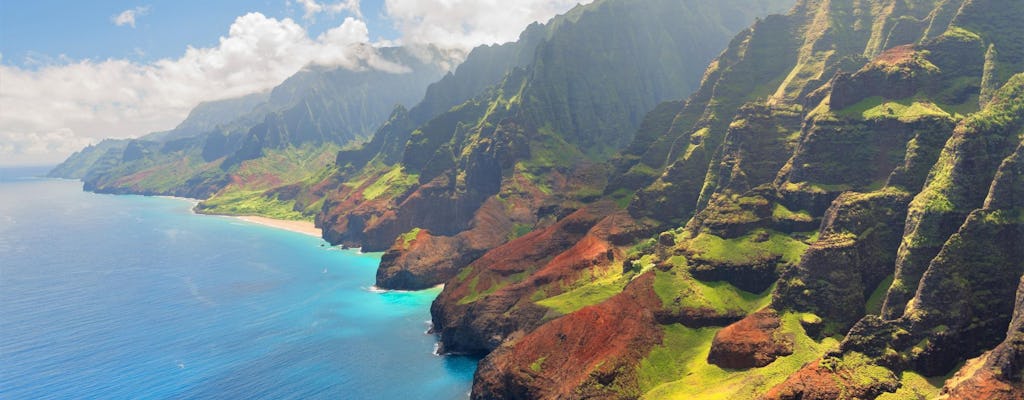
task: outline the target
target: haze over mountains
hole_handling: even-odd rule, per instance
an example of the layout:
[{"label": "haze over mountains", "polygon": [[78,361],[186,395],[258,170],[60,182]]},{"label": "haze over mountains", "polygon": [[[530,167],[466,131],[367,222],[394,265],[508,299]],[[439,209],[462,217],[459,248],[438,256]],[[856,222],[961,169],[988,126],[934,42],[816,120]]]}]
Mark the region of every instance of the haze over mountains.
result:
[{"label": "haze over mountains", "polygon": [[1021,326],[1024,265],[1024,52],[1024,3],[1013,0],[724,0],[599,0],[525,29],[516,42],[475,48],[453,72],[401,48],[380,49],[381,59],[403,71],[307,68],[268,93],[201,105],[175,130],[129,141],[107,141],[78,152],[51,175],[83,179],[87,190],[111,193],[167,194],[200,198],[199,212],[314,220],[330,243],[384,252],[375,283],[383,289],[415,290],[445,284],[431,311],[443,351],[484,355],[475,378],[472,398],[763,398],[776,399],[893,398],[1024,398],[1024,349]]}]

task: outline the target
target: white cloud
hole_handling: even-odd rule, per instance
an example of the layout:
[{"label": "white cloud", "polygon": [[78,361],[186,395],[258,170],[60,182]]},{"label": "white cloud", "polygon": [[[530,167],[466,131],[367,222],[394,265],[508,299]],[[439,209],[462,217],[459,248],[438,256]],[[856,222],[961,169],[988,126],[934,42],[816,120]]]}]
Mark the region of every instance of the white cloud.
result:
[{"label": "white cloud", "polygon": [[133,29],[135,26],[137,17],[144,15],[148,13],[149,7],[146,7],[138,7],[126,10],[115,16],[111,17],[111,22],[118,26],[130,25]]},{"label": "white cloud", "polygon": [[315,18],[315,15],[322,12],[326,12],[330,14],[336,14],[346,10],[358,18],[362,18],[359,0],[350,0],[340,1],[336,3],[319,3],[315,0],[296,0],[304,9],[304,14],[303,18],[309,20]]},{"label": "white cloud", "polygon": [[355,69],[370,67],[400,73],[405,67],[381,60],[373,47],[367,44],[369,35],[364,22],[350,17],[338,26],[312,39],[306,30],[291,19],[277,20],[258,13],[251,13],[238,18],[216,47],[187,49],[182,57],[143,64],[123,59],[66,61],[59,60],[34,68],[0,65],[0,164],[56,162],[85,145],[107,137],[124,138],[174,128],[198,102],[236,97],[272,88],[308,64],[317,64]]},{"label": "white cloud", "polygon": [[401,33],[403,42],[409,44],[434,44],[443,48],[467,51],[478,45],[508,42],[517,39],[522,30],[532,22],[545,22],[555,15],[566,12],[578,3],[586,4],[593,0],[386,0],[385,7],[386,13]]},{"label": "white cloud", "polygon": [[65,155],[80,150],[86,146],[97,142],[91,139],[75,136],[70,129],[59,129],[48,132],[31,132],[16,134],[9,132],[0,132],[0,166],[7,165],[39,165],[52,164],[61,160],[54,155],[61,154]]},{"label": "white cloud", "polygon": [[[106,137],[123,138],[174,128],[198,102],[236,97],[272,88],[308,64],[340,66],[352,69],[373,68],[396,73],[406,71],[405,67],[381,59],[370,44],[367,26],[360,18],[359,1],[317,2],[313,0],[294,0],[302,4],[310,18],[318,13],[352,13],[341,25],[312,38],[304,28],[291,19],[276,20],[254,12],[237,18],[216,47],[188,49],[179,59],[165,59],[145,64],[123,59],[110,59],[101,61],[43,57],[23,68],[0,63],[0,165],[58,162],[75,150]],[[514,40],[526,25],[535,21],[544,21],[571,8],[578,0],[386,0],[386,15],[401,33],[400,43],[411,45],[435,44],[454,53],[463,53],[476,45]],[[111,20],[116,24],[134,26],[135,19],[149,10],[142,7],[123,12]]]}]

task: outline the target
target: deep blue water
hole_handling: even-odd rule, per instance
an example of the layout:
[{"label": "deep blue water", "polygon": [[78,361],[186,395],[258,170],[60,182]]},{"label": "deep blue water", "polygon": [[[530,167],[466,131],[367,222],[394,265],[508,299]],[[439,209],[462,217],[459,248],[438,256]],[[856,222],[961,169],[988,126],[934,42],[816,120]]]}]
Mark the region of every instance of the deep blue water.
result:
[{"label": "deep blue water", "polygon": [[378,293],[370,291],[379,257],[325,247],[317,238],[247,223],[230,218],[193,215],[190,202],[177,199],[98,195],[82,192],[80,182],[19,178],[26,170],[0,172],[0,399],[128,398],[409,399],[450,399],[467,397],[476,360],[433,356],[435,337],[426,334],[430,302],[438,292]]}]

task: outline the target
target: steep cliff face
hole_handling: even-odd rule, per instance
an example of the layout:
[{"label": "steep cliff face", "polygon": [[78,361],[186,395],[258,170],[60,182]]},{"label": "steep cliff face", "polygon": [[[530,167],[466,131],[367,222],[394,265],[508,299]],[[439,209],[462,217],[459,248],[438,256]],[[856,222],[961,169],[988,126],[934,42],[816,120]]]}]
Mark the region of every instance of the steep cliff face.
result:
[{"label": "steep cliff face", "polygon": [[[436,85],[431,93],[462,93],[459,81],[481,82],[474,65],[503,63],[507,73],[489,89],[423,123],[415,119],[426,109],[437,109],[430,98],[408,112],[415,129],[377,132],[381,142],[396,143],[407,140],[399,158],[395,152],[373,152],[371,146],[339,155],[339,164],[352,161],[353,169],[342,173],[344,180],[374,182],[369,187],[385,187],[392,194],[378,197],[371,203],[353,200],[361,190],[341,190],[326,200],[321,222],[329,241],[376,250],[390,249],[377,283],[388,288],[417,288],[441,283],[484,252],[530,229],[543,227],[599,197],[608,174],[600,163],[611,153],[629,142],[643,115],[662,101],[686,94],[698,84],[699,72],[731,34],[757,15],[780,7],[785,1],[703,3],[660,1],[601,1],[575,9],[543,26],[530,26],[517,44],[474,52],[459,71]],[[452,249],[447,257],[419,246],[397,247],[394,238],[417,228],[429,233],[431,247]],[[382,181],[373,171],[396,166],[415,184],[403,187]],[[504,54],[493,62],[482,59],[493,53]],[[482,208],[494,199],[505,207]]]},{"label": "steep cliff face", "polygon": [[[1016,290],[1015,283],[1024,271],[1020,258],[1024,250],[1019,209],[1022,205],[1019,193],[1021,147],[1020,126],[1021,76],[1016,76],[998,93],[988,108],[963,122],[948,143],[923,192],[915,200],[916,204],[928,200],[933,203],[925,209],[936,209],[934,190],[954,187],[949,183],[988,179],[989,190],[983,200],[974,202],[974,197],[946,196],[942,205],[948,210],[956,208],[956,204],[974,208],[961,221],[961,226],[947,238],[920,278],[914,297],[904,306],[902,315],[894,319],[861,321],[860,325],[879,325],[874,329],[855,329],[844,344],[845,349],[881,356],[888,355],[882,362],[897,369],[910,368],[932,375],[946,373],[966,355],[976,355],[1000,341],[1013,309],[1012,297]],[[982,140],[995,147],[980,149],[968,143]],[[881,335],[890,330],[903,333],[889,340]]]},{"label": "steep cliff face", "polygon": [[1021,373],[1024,369],[1024,277],[1017,289],[1017,298],[1011,322],[1004,341],[992,350],[975,359],[969,360],[957,374],[947,382],[942,391],[941,399],[981,399],[1004,400],[1020,398],[1024,390],[1024,378]]},{"label": "steep cliff face", "polygon": [[[959,363],[1005,341],[1021,269],[1020,201],[1014,180],[1020,133],[1017,87],[1024,64],[995,56],[1006,32],[1018,29],[992,10],[1015,16],[1024,6],[996,1],[893,1],[851,2],[804,1],[785,16],[767,17],[739,35],[709,68],[700,89],[684,103],[665,103],[648,115],[632,143],[612,162],[615,172],[603,194],[610,198],[637,190],[625,212],[617,215],[637,238],[661,231],[651,239],[611,245],[613,258],[624,266],[612,276],[633,282],[615,285],[593,278],[577,283],[579,291],[544,293],[519,286],[538,276],[527,268],[516,271],[517,302],[498,301],[509,294],[498,271],[508,263],[474,264],[462,273],[485,278],[499,290],[469,297],[457,278],[433,306],[435,321],[445,343],[480,351],[494,348],[482,365],[474,387],[482,398],[493,390],[504,398],[533,394],[570,398],[581,395],[616,398],[731,395],[740,398],[819,398],[932,397],[940,388],[922,376],[946,375]],[[604,340],[637,342],[642,354],[609,354],[616,372],[585,362],[587,350],[568,347],[560,358],[575,360],[584,373],[549,370],[541,356],[556,346],[540,339],[556,331],[567,338],[587,337],[609,320],[632,326]],[[515,317],[519,324],[500,330],[473,328],[474,320],[508,314],[510,305],[532,312]],[[660,304],[638,301],[628,306],[617,304],[615,293],[637,293],[648,278]],[[1009,398],[1020,397],[1015,381],[975,373],[981,361],[960,375],[975,374]],[[632,323],[654,323],[654,342],[640,342]],[[615,315],[638,305],[653,318],[622,321]],[[465,303],[468,297],[476,307],[472,317],[464,318]],[[1003,350],[999,363],[1012,369],[1011,353]],[[609,216],[593,226],[609,226]],[[595,383],[579,376],[604,377]]]}]

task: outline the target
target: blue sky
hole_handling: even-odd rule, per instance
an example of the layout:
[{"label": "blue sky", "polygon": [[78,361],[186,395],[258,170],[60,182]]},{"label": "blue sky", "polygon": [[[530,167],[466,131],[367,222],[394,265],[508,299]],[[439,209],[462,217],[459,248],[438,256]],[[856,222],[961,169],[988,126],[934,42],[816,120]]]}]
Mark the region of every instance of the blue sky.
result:
[{"label": "blue sky", "polygon": [[[61,55],[74,60],[120,58],[141,62],[180,57],[188,46],[199,47],[214,47],[236,18],[250,12],[259,12],[269,17],[280,19],[291,18],[307,29],[313,37],[341,23],[352,12],[321,13],[310,19],[305,19],[302,5],[281,0],[242,1],[238,0],[199,1],[195,0],[169,1],[88,1],[42,0],[23,1],[3,0],[0,4],[0,51],[4,64],[32,68],[41,63],[55,62]],[[384,16],[384,0],[364,0],[360,2],[361,13],[370,33],[370,40],[398,39],[399,34]],[[112,19],[123,11],[138,9],[146,10],[135,17],[135,26],[116,26]]]},{"label": "blue sky", "polygon": [[0,0],[0,166],[55,164],[85,146],[107,138],[131,138],[176,127],[198,103],[237,97],[270,89],[309,64],[350,69],[377,55],[359,50],[371,45],[435,46],[445,50],[450,59],[434,60],[446,66],[456,65],[473,46],[513,41],[530,22],[547,20],[589,0],[229,0],[204,1],[128,0],[93,1],[65,0]]}]

